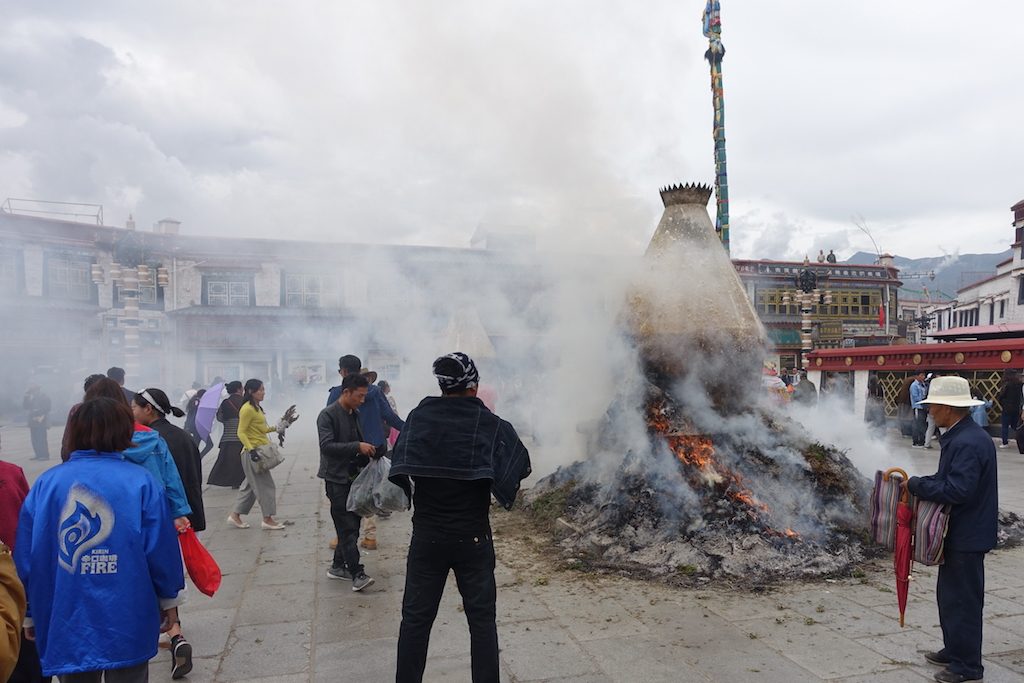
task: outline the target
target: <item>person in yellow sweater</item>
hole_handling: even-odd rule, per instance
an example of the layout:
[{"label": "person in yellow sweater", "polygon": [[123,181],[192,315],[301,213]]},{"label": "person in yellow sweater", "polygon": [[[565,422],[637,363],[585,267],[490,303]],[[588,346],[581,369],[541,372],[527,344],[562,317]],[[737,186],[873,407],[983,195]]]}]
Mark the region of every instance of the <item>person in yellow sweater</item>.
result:
[{"label": "person in yellow sweater", "polygon": [[234,509],[227,518],[228,523],[238,528],[248,528],[250,525],[242,519],[242,515],[248,514],[257,501],[263,514],[261,528],[265,530],[279,530],[285,528],[285,524],[275,520],[276,508],[276,488],[271,472],[267,470],[255,471],[250,453],[256,448],[270,443],[268,435],[282,432],[288,427],[288,422],[284,420],[272,426],[268,424],[261,404],[266,392],[263,382],[257,379],[249,379],[244,386],[245,402],[239,411],[238,437],[242,444],[241,461],[245,479],[239,492]]}]

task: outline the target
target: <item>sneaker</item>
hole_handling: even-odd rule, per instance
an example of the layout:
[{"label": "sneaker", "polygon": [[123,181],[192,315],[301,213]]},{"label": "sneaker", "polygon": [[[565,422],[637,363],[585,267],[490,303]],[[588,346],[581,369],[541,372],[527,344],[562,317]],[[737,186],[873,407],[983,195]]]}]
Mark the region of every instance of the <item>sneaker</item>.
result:
[{"label": "sneaker", "polygon": [[362,539],[359,544],[362,548],[369,550],[377,550],[377,543],[375,539]]},{"label": "sneaker", "polygon": [[350,572],[344,567],[338,568],[332,567],[327,570],[327,577],[333,579],[352,580],[353,578]]},{"label": "sneaker", "polygon": [[918,449],[922,449],[926,447],[924,445],[914,444],[913,443],[912,448]]},{"label": "sneaker", "polygon": [[983,681],[983,678],[952,672],[948,668],[934,674],[934,679],[942,683],[966,683],[979,682]]},{"label": "sneaker", "polygon": [[931,445],[925,445],[924,448],[927,449],[933,449],[933,446]]},{"label": "sneaker", "polygon": [[178,635],[171,639],[172,669],[172,679],[177,680],[187,675],[193,669],[192,658],[192,648],[182,635]]},{"label": "sneaker", "polygon": [[997,446],[1001,449],[1009,448],[1009,444],[1008,443],[1004,443]]},{"label": "sneaker", "polygon": [[926,661],[932,664],[944,667],[951,663],[951,658],[946,654],[944,650],[941,650],[937,652],[927,652],[923,655]]},{"label": "sneaker", "polygon": [[374,579],[366,575],[365,572],[361,572],[353,578],[353,582],[352,589],[354,592],[358,592],[374,583]]}]

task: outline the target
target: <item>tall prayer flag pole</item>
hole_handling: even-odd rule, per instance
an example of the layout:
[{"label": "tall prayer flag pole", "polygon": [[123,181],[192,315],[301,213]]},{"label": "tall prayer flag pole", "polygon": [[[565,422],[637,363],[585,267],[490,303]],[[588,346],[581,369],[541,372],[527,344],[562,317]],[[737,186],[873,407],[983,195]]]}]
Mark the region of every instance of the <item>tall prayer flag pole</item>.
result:
[{"label": "tall prayer flag pole", "polygon": [[705,54],[710,66],[714,116],[713,132],[715,167],[715,183],[717,202],[716,230],[727,252],[730,251],[729,228],[728,191],[725,138],[725,115],[721,65],[725,52],[721,39],[720,0],[708,0],[702,18],[704,35],[709,39],[709,47]]}]

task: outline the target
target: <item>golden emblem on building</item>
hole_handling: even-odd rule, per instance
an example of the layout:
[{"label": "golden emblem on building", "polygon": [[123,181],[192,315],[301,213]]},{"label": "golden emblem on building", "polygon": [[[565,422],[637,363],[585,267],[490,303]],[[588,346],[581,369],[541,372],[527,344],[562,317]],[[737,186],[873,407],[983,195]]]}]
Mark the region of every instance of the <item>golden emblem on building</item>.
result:
[{"label": "golden emblem on building", "polygon": [[913,355],[912,360],[913,364],[917,365],[921,363],[922,359],[922,358],[921,354],[917,353]]},{"label": "golden emblem on building", "polygon": [[962,364],[965,360],[965,356],[963,352],[957,352],[954,357],[954,361],[958,364]]},{"label": "golden emblem on building", "polygon": [[879,355],[876,359],[876,361],[877,365],[882,366],[886,363],[886,359],[884,355]]},{"label": "golden emblem on building", "polygon": [[1000,353],[1000,358],[1003,363],[1009,363],[1012,358],[1012,354],[1009,350],[1005,350]]}]

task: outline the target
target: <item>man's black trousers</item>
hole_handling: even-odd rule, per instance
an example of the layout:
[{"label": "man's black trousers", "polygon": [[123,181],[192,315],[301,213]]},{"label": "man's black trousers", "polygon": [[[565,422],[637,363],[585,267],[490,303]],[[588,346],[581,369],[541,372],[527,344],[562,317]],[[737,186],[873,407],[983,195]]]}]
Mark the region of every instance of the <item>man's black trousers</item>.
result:
[{"label": "man's black trousers", "polygon": [[912,441],[913,445],[924,445],[925,441],[928,409],[914,409],[913,437]]},{"label": "man's black trousers", "polygon": [[364,567],[360,562],[360,554],[357,546],[361,520],[360,516],[347,510],[347,500],[351,486],[350,482],[343,484],[325,480],[326,494],[330,502],[330,512],[335,528],[338,542],[335,550],[332,567],[337,568],[346,568],[354,578],[364,571]]},{"label": "man's black trousers", "polygon": [[414,529],[409,551],[398,648],[397,683],[420,683],[426,662],[430,634],[450,569],[454,571],[470,631],[472,683],[490,683],[499,681],[498,643],[496,625],[496,608],[495,557],[493,544],[490,534],[473,537],[430,540],[417,535]]},{"label": "man's black trousers", "polygon": [[937,583],[937,600],[945,654],[953,661],[948,667],[951,671],[973,678],[981,678],[983,674],[982,655],[982,638],[984,591],[984,552],[960,552],[945,550],[944,562],[939,568]]}]

